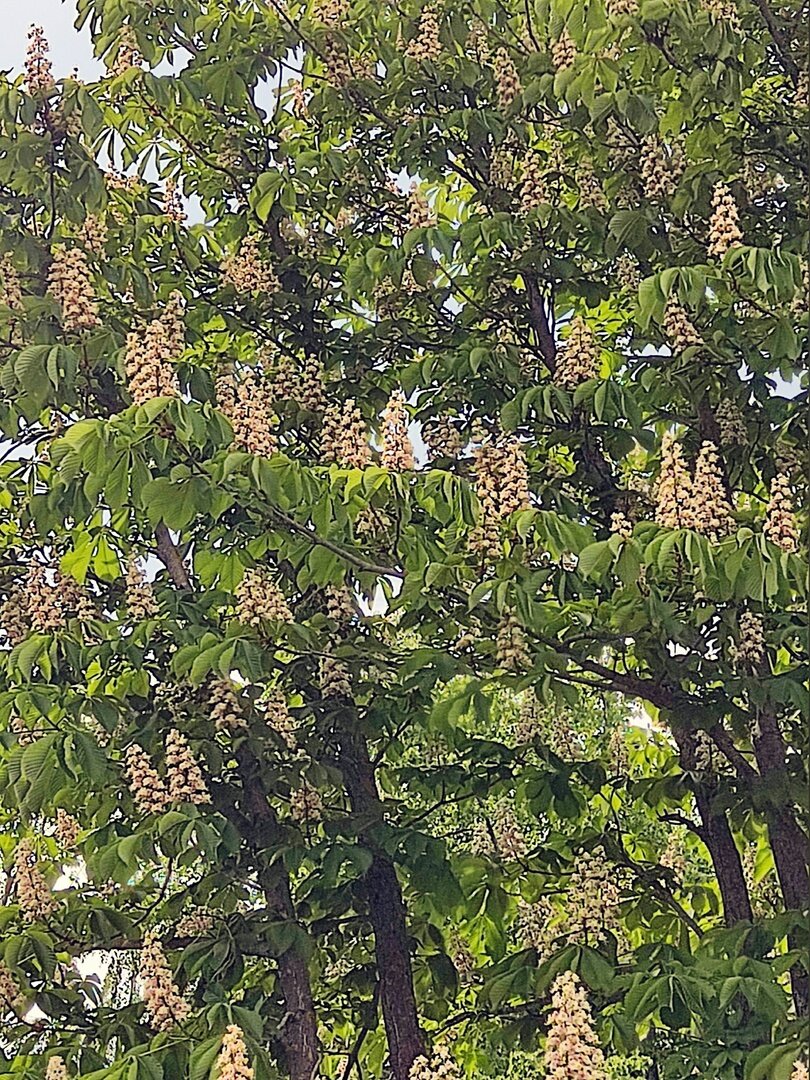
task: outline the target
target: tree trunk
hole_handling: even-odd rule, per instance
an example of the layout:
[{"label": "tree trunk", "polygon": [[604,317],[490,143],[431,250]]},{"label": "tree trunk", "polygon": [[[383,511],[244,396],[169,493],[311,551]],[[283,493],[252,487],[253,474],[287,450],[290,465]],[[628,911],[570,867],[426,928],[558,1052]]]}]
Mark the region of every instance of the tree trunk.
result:
[{"label": "tree trunk", "polygon": [[[810,901],[810,878],[808,874],[808,838],[801,828],[791,807],[785,803],[781,805],[771,803],[766,810],[768,835],[785,907],[790,910],[805,911]],[[757,730],[753,739],[754,751],[762,781],[770,781],[772,790],[782,789],[787,793],[786,748],[776,717],[764,711],[758,717]],[[797,1014],[807,1014],[810,1003],[810,988],[807,971],[797,965],[791,972],[792,991]],[[789,934],[789,946],[801,950],[805,946]]]},{"label": "tree trunk", "polygon": [[[291,1080],[313,1080],[319,1070],[319,1047],[316,1015],[307,960],[294,943],[277,959],[278,979],[286,1013],[279,1034],[284,1047]],[[264,849],[272,845],[277,825],[275,813],[269,804],[260,777],[260,763],[244,745],[236,753],[245,796],[244,811],[247,817],[243,830],[248,837],[259,871],[259,879],[268,907],[280,919],[294,923],[296,917],[287,874],[278,866],[270,867],[262,864]]]},{"label": "tree trunk", "polygon": [[[741,921],[752,921],[753,915],[749,894],[743,871],[741,859],[725,814],[714,809],[714,785],[698,782],[693,787],[696,803],[701,820],[700,834],[709,852],[720,890],[726,924],[732,926]],[[697,742],[694,732],[673,727],[673,735],[678,746],[683,767],[690,772],[696,772],[696,754]]]},{"label": "tree trunk", "polygon": [[396,1080],[408,1080],[414,1060],[425,1052],[425,1042],[420,1026],[413,979],[406,911],[399,882],[393,862],[370,835],[373,828],[383,822],[383,811],[365,739],[356,733],[355,721],[351,718],[347,724],[354,730],[342,732],[340,761],[352,808],[363,824],[362,839],[372,854],[372,862],[365,876],[370,916],[374,933],[380,998],[391,1066]]}]

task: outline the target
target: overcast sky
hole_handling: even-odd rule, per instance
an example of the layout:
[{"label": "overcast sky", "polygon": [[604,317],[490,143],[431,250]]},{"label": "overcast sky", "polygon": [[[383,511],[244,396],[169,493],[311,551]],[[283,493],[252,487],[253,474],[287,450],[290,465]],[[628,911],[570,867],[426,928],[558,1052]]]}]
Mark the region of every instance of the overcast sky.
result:
[{"label": "overcast sky", "polygon": [[0,36],[0,70],[21,70],[25,55],[28,28],[33,23],[41,25],[50,44],[56,78],[70,73],[74,67],[78,66],[82,75],[90,77],[93,69],[92,52],[87,31],[80,34],[74,29],[75,9],[74,0],[13,0],[0,0],[0,18],[2,25]]}]

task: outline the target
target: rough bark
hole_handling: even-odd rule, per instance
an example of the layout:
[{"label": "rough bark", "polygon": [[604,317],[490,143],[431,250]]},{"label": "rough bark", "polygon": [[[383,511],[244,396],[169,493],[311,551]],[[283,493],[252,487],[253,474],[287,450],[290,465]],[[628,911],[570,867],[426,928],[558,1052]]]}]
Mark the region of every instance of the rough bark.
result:
[{"label": "rough bark", "polygon": [[[714,806],[714,792],[712,783],[697,782],[693,788],[697,807],[701,822],[700,835],[706,846],[711,859],[720,890],[726,924],[732,926],[741,921],[752,921],[753,915],[749,894],[743,871],[741,859],[725,814],[716,810]],[[683,768],[694,773],[696,764],[696,739],[693,732],[677,728],[672,731],[680,753]]]},{"label": "rough bark", "polygon": [[[319,1046],[316,1015],[307,960],[294,944],[277,958],[278,978],[285,1009],[285,1015],[279,1034],[284,1047],[291,1080],[313,1080],[319,1069]],[[287,874],[277,866],[269,867],[261,865],[263,849],[271,844],[277,829],[276,817],[268,802],[260,778],[260,763],[243,745],[237,755],[245,797],[244,811],[249,825],[245,828],[259,866],[259,880],[270,912],[282,921],[294,922],[296,917]]]},{"label": "rough bark", "polygon": [[[766,810],[768,835],[785,907],[797,911],[806,911],[810,900],[810,877],[808,873],[808,839],[798,822],[791,806],[784,802],[780,804],[772,803]],[[762,779],[770,782],[774,791],[783,790],[787,799],[788,784],[786,748],[776,717],[764,711],[758,718],[757,730],[753,739],[754,752]],[[810,985],[807,972],[798,966],[791,970],[792,995],[798,1015],[807,1014],[810,1003]],[[803,949],[802,943],[789,934],[789,943],[792,948]]]},{"label": "rough bark", "polygon": [[[379,995],[394,1080],[408,1080],[414,1060],[424,1052],[425,1044],[420,1025],[413,981],[410,943],[402,891],[392,859],[379,847],[372,834],[375,826],[383,822],[383,812],[372,764],[364,738],[353,731],[345,730],[341,738],[340,761],[353,810],[363,824],[361,836],[372,855],[372,861],[365,878],[370,917],[374,933],[379,987]],[[347,728],[355,726],[350,720]]]}]

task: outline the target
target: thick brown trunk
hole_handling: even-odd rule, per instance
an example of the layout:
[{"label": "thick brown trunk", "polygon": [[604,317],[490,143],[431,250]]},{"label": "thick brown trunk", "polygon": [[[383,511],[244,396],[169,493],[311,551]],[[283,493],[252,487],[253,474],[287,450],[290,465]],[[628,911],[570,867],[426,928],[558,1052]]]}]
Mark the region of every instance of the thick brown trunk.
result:
[{"label": "thick brown trunk", "polygon": [[[714,785],[710,782],[697,781],[694,785],[694,795],[701,821],[700,834],[708,850],[719,886],[726,925],[732,926],[741,921],[752,921],[753,913],[740,855],[724,812],[718,812],[714,807]],[[695,774],[697,741],[694,732],[675,728],[673,734],[679,749],[682,764],[685,770]]]},{"label": "thick brown trunk", "polygon": [[[285,1009],[285,1016],[280,1029],[280,1037],[285,1053],[291,1080],[313,1080],[319,1069],[319,1047],[316,1015],[307,960],[294,941],[291,946],[277,958],[278,980]],[[279,919],[293,923],[296,917],[287,874],[277,866],[269,867],[262,864],[264,849],[272,845],[277,828],[276,817],[267,800],[260,777],[260,762],[243,746],[237,753],[245,796],[246,829],[259,870],[259,879],[269,911]]]},{"label": "thick brown trunk", "polygon": [[425,1052],[425,1044],[420,1025],[413,983],[410,943],[402,891],[393,862],[375,841],[371,833],[384,819],[372,763],[364,738],[355,732],[343,731],[340,761],[353,810],[363,824],[362,839],[372,853],[372,862],[365,876],[370,916],[374,933],[379,992],[391,1066],[395,1080],[408,1080],[414,1060]]},{"label": "thick brown trunk", "polygon": [[[317,1023],[308,966],[305,959],[294,945],[277,959],[278,977],[286,1012],[279,1034],[284,1046],[291,1080],[312,1080],[318,1074],[319,1054]],[[295,917],[286,877],[271,887],[264,886],[265,896],[270,906],[275,905],[278,912],[285,918],[291,920]]]},{"label": "thick brown trunk", "polygon": [[[810,878],[808,874],[808,839],[799,825],[792,808],[786,802],[781,805],[771,804],[766,811],[769,840],[785,906],[789,910],[805,911],[810,901]],[[788,781],[786,763],[786,748],[776,717],[764,712],[758,718],[757,730],[753,739],[754,750],[761,777],[772,791],[782,790],[787,800]],[[810,989],[807,972],[798,966],[791,971],[792,991],[796,1010],[799,1015],[807,1014],[810,1001]],[[789,934],[788,942],[792,948],[803,949],[802,943]]]}]

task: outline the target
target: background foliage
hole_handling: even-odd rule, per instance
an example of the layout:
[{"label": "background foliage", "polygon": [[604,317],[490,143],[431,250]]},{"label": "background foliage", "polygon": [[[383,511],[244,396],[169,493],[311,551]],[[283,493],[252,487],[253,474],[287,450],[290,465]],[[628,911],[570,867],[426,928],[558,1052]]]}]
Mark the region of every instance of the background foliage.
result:
[{"label": "background foliage", "polygon": [[[256,1078],[408,1074],[425,1047],[446,1039],[467,1074],[541,1076],[552,981],[571,968],[587,988],[610,1077],[782,1079],[792,1075],[807,1011],[806,397],[800,359],[807,326],[807,7],[745,0],[370,5],[360,0],[78,0],[78,25],[89,27],[109,74],[91,85],[50,70],[36,36],[25,72],[0,81],[2,598],[0,733],[2,900],[0,1073],[39,1078],[55,1054],[76,1074],[143,1080],[214,1075],[225,1026],[241,1027]],[[181,730],[202,768],[210,802],[176,800],[144,814],[125,764],[137,744],[168,783],[167,736]],[[137,960],[149,932],[158,935],[190,1016],[157,1032],[143,1005]],[[677,436],[688,472],[707,441],[720,447],[719,488],[697,482],[690,503],[661,454],[665,433]],[[416,467],[391,419],[391,395],[416,447]]]}]

